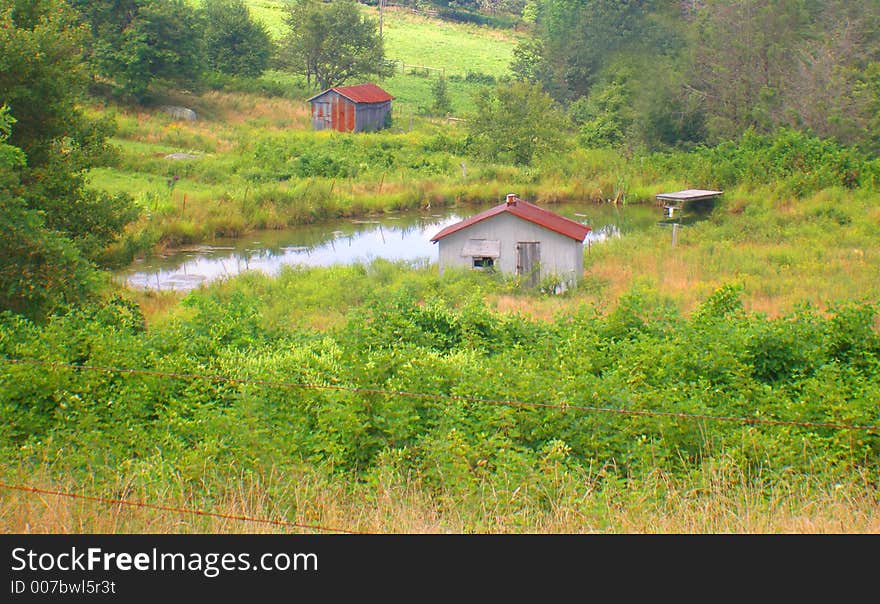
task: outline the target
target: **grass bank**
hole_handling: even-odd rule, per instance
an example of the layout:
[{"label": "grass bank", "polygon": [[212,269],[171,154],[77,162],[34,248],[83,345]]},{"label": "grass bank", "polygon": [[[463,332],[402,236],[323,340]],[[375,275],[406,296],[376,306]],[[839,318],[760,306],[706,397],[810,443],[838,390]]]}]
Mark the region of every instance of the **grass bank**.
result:
[{"label": "grass bank", "polygon": [[[269,471],[260,477],[245,473],[226,477],[225,489],[211,495],[180,489],[158,491],[134,486],[123,481],[108,490],[92,483],[69,482],[23,471],[11,482],[89,497],[120,493],[127,502],[218,514],[213,516],[73,499],[49,495],[9,491],[0,500],[0,531],[5,533],[96,534],[177,534],[322,533],[319,529],[298,528],[284,523],[370,533],[415,534],[456,533],[675,534],[880,534],[877,492],[869,483],[821,484],[806,477],[755,487],[743,476],[733,476],[708,469],[695,481],[682,481],[659,474],[640,487],[604,487],[588,476],[577,484],[565,477],[552,492],[488,492],[481,504],[491,515],[472,505],[444,506],[445,497],[434,495],[416,485],[385,478],[374,485],[352,488],[311,469],[283,475]],[[238,520],[229,516],[265,520],[275,524]]]}]

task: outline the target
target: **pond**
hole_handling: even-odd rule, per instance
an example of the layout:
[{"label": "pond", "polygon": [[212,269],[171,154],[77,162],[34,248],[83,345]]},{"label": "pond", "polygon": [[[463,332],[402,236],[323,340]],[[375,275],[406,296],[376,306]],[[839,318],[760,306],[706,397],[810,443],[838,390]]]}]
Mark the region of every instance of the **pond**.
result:
[{"label": "pond", "polygon": [[[177,248],[165,254],[139,259],[115,277],[132,288],[162,290],[189,290],[216,279],[237,275],[248,270],[258,270],[275,275],[282,267],[290,265],[325,266],[334,264],[367,263],[374,259],[437,262],[437,246],[429,240],[445,227],[492,206],[452,207],[430,211],[415,211],[388,213],[375,217],[331,221],[273,231],[262,231],[234,239],[217,239],[205,244]],[[579,204],[553,204],[545,207],[562,215],[593,227],[583,245],[590,246],[610,238],[654,227],[662,216],[662,210],[654,206],[616,206],[612,204],[583,203]]]}]

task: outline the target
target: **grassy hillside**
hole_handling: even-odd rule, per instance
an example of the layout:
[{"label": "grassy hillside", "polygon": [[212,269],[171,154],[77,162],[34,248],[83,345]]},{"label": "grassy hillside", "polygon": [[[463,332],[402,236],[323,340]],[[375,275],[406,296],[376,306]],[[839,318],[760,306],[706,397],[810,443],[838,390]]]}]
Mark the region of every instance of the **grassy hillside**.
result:
[{"label": "grassy hillside", "polygon": [[[513,49],[520,34],[509,30],[498,30],[479,26],[432,19],[417,15],[403,8],[391,7],[384,11],[383,29],[386,57],[396,63],[395,75],[380,82],[395,98],[395,105],[401,114],[409,116],[432,104],[431,83],[442,74],[446,76],[454,114],[460,117],[473,109],[472,95],[479,86],[508,75]],[[277,0],[250,0],[248,4],[254,18],[265,24],[274,38],[279,39],[288,31],[284,21],[284,2]],[[378,22],[378,8],[362,6],[362,10]],[[278,79],[278,74],[268,74],[268,79]]]},{"label": "grassy hillside", "polygon": [[[387,58],[413,64],[445,69],[448,75],[464,75],[470,71],[498,76],[506,74],[517,38],[515,32],[430,18],[418,15],[403,7],[387,7],[384,12],[382,30]],[[246,0],[253,17],[265,25],[274,39],[278,40],[286,33],[287,27],[284,22],[286,1],[278,0]],[[377,7],[361,6],[362,10],[379,23],[379,12]]]},{"label": "grassy hillside", "polygon": [[[401,60],[407,63],[444,69],[447,76],[464,76],[468,73],[481,73],[497,77],[509,74],[509,65],[513,57],[512,52],[518,36],[510,30],[501,30],[428,18],[412,14],[401,8],[386,9],[384,18],[383,33],[387,58]],[[369,9],[369,13],[378,19],[376,9]]]},{"label": "grassy hillside", "polygon": [[[431,85],[440,74],[445,75],[454,115],[463,117],[474,109],[472,96],[477,89],[509,74],[509,67],[518,35],[509,30],[496,30],[489,28],[443,21],[417,16],[398,8],[385,11],[383,30],[387,58],[397,61],[400,69],[394,76],[382,82],[404,110],[412,111],[432,104]],[[425,70],[418,67],[429,67],[434,69]]]}]

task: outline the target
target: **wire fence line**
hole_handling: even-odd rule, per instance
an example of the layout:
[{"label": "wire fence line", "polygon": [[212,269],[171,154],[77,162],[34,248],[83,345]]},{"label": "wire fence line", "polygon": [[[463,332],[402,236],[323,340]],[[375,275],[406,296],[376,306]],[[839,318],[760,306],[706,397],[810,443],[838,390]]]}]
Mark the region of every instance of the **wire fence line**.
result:
[{"label": "wire fence line", "polygon": [[782,426],[870,432],[880,432],[880,425],[873,424],[861,425],[857,424],[774,419],[770,418],[730,416],[624,408],[566,403],[536,402],[507,399],[488,399],[467,395],[439,394],[354,386],[292,382],[213,375],[171,372],[157,370],[89,365],[27,359],[0,358],[0,362],[12,365],[27,365],[63,369],[109,373],[121,375],[138,375],[190,381],[197,380],[285,389],[320,390],[416,399],[460,402],[485,405],[557,410],[564,412],[575,411],[623,416],[638,416],[700,421],[735,423],[750,425]]},{"label": "wire fence line", "polygon": [[182,515],[192,515],[240,521],[323,532],[349,534],[372,534],[363,532],[317,525],[239,515],[227,514],[196,509],[154,504],[145,502],[86,495],[46,489],[24,485],[13,485],[0,482],[0,489],[12,490],[37,495],[47,495],[107,504],[156,510],[176,513]]},{"label": "wire fence line", "polygon": [[446,67],[436,67],[412,63],[408,63],[403,59],[395,58],[391,58],[387,61],[393,64],[395,73],[399,70],[399,74],[406,74],[408,69],[410,70],[411,74],[428,76],[432,73],[436,74],[442,77],[446,76]]},{"label": "wire fence line", "polygon": [[[880,432],[880,426],[841,423],[781,420],[768,418],[725,416],[631,409],[573,404],[486,399],[472,396],[413,392],[352,386],[290,382],[224,376],[173,372],[145,369],[87,365],[28,359],[0,358],[0,362],[10,365],[26,365],[60,369],[109,373],[126,376],[144,376],[180,380],[196,380],[284,389],[320,390],[442,401],[449,401],[488,405],[556,410],[564,412],[575,411],[609,414],[620,416],[636,416],[669,418],[696,421],[713,421],[754,425],[785,426],[873,432]],[[35,495],[48,495],[105,504],[155,510],[184,515],[208,517],[326,533],[355,534],[372,534],[365,532],[320,525],[231,514],[122,499],[72,493],[64,491],[45,489],[28,485],[17,485],[0,482],[0,488]]]}]

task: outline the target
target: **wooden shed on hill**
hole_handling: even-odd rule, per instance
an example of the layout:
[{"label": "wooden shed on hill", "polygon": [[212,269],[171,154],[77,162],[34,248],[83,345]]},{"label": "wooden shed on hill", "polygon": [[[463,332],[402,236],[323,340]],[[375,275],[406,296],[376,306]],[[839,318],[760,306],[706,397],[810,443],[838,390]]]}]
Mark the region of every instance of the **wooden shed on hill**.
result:
[{"label": "wooden shed on hill", "polygon": [[460,266],[481,269],[495,269],[505,273],[523,276],[526,284],[534,286],[546,278],[556,277],[562,289],[576,284],[583,274],[583,242],[592,228],[518,198],[515,194],[509,194],[503,203],[441,230],[431,241],[439,244],[439,264],[441,273],[445,267]]},{"label": "wooden shed on hill", "polygon": [[359,132],[381,130],[390,124],[392,96],[375,84],[365,83],[360,85],[332,87],[310,98],[312,125],[315,130],[332,129],[342,132]]}]

